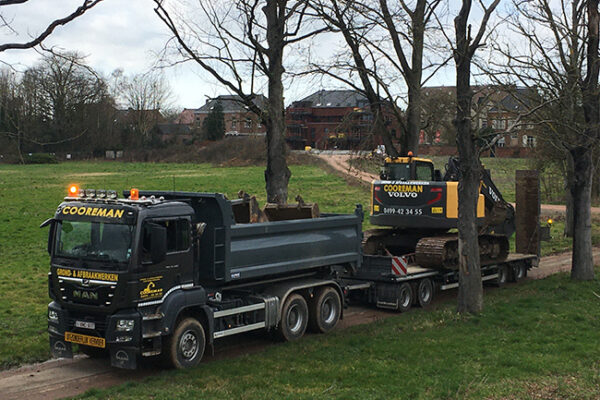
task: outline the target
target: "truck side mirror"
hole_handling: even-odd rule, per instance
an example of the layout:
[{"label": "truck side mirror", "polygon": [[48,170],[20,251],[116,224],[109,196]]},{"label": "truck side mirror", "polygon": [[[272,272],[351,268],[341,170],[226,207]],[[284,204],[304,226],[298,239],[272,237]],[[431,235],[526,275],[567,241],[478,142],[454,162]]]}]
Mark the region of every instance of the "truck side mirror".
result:
[{"label": "truck side mirror", "polygon": [[153,265],[161,262],[165,259],[167,248],[167,232],[166,228],[160,225],[156,224],[151,224],[150,235],[151,233],[151,258]]},{"label": "truck side mirror", "polygon": [[442,181],[442,175],[440,170],[439,169],[435,169],[434,172],[434,181]]},{"label": "truck side mirror", "polygon": [[54,242],[55,228],[54,230],[55,225],[55,221],[54,218],[50,218],[42,223],[39,228],[42,228],[48,226],[49,226],[48,240],[47,245],[47,250],[49,255],[51,255]]}]

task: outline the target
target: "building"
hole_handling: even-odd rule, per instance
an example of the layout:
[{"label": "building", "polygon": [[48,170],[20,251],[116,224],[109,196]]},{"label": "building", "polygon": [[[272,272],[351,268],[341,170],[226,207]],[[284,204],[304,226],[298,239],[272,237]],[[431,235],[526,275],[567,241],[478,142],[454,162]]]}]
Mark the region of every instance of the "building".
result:
[{"label": "building", "polygon": [[[523,148],[533,148],[537,145],[535,125],[528,121],[523,119],[516,123],[517,117],[527,112],[526,107],[528,94],[530,89],[517,87],[510,90],[491,85],[473,86],[472,113],[473,128],[481,129],[489,128],[494,133],[501,135],[496,142],[495,148],[509,147],[514,149]],[[452,123],[455,113],[455,101],[456,91],[455,87],[437,86],[437,87],[423,87],[423,101],[425,128],[421,135],[421,144],[438,144],[437,138],[443,138],[441,144],[453,144],[455,137]]]},{"label": "building", "polygon": [[[343,148],[372,148],[379,143],[379,138],[374,138],[372,130],[373,122],[373,115],[370,111],[368,99],[359,92],[351,90],[320,90],[303,99],[293,102],[286,110],[287,133],[286,138],[291,148],[302,149],[306,146],[320,149]],[[394,138],[399,130],[392,125],[391,131]],[[393,120],[387,116],[388,122]]]},{"label": "building", "polygon": [[[208,99],[204,105],[197,109],[184,109],[177,119],[178,123],[201,127],[204,120],[219,101],[223,110],[226,135],[263,135],[267,132],[255,113],[251,112],[248,108],[237,95],[221,95],[215,98]],[[260,108],[264,108],[267,100],[263,95],[257,95],[253,102]]]}]

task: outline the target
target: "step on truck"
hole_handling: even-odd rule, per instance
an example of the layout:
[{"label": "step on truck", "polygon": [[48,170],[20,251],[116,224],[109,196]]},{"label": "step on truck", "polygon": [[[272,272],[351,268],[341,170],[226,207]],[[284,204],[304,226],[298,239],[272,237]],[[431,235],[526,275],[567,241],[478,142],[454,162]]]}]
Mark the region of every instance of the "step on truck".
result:
[{"label": "step on truck", "polygon": [[73,357],[73,343],[84,353],[93,356],[109,353],[112,366],[134,369],[140,357],[161,355],[168,365],[178,368],[194,366],[201,360],[206,346],[212,346],[215,339],[253,330],[275,331],[282,340],[293,340],[302,336],[307,328],[324,333],[334,328],[343,313],[344,295],[338,276],[360,269],[362,209],[348,215],[322,214],[316,218],[253,223],[236,223],[236,200],[229,201],[221,194],[130,190],[120,199],[114,191],[82,190],[73,186],[53,217],[41,226],[50,226],[48,248],[51,258],[49,281],[48,329],[52,355],[56,357]]}]

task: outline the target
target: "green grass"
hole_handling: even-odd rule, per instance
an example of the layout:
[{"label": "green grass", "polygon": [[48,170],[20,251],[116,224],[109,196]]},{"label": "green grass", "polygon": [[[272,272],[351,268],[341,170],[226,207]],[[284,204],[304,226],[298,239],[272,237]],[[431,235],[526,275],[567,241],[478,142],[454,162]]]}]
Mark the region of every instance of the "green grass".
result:
[{"label": "green grass", "polygon": [[[83,187],[121,190],[129,188],[217,192],[225,193],[231,198],[236,198],[240,189],[257,196],[260,205],[266,201],[263,167],[216,168],[209,165],[174,164],[112,163],[92,163],[79,162],[53,165],[0,165],[0,253],[2,257],[0,287],[0,369],[24,363],[43,360],[49,357],[47,333],[46,308],[48,302],[47,275],[49,268],[49,259],[46,252],[47,230],[38,228],[43,221],[51,217],[65,195],[68,183],[78,183]],[[293,173],[289,188],[290,199],[301,193],[305,201],[316,201],[322,212],[351,213],[356,203],[368,204],[369,192],[357,186],[348,186],[344,181],[313,166],[290,166]]]},{"label": "green grass", "polygon": [[437,304],[434,310],[415,309],[408,313],[391,317],[382,321],[335,331],[327,335],[312,335],[299,342],[270,345],[263,352],[202,364],[194,369],[183,371],[166,371],[141,381],[103,390],[93,390],[80,397],[86,399],[186,399],[190,398],[215,399],[229,398],[250,399],[292,398],[297,399],[332,398],[355,399],[452,399],[456,398],[527,399],[591,399],[600,397],[600,344],[598,340],[600,300],[593,293],[599,291],[598,282],[572,283],[564,273],[539,281],[532,281],[486,292],[484,312],[478,316],[460,316],[455,313],[455,301],[449,300]]}]

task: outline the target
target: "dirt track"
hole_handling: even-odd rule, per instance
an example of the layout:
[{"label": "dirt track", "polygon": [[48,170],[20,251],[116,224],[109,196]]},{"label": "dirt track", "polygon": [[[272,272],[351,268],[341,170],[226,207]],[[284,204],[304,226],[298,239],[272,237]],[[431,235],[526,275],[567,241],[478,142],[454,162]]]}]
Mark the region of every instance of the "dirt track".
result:
[{"label": "dirt track", "polygon": [[[160,373],[160,366],[149,362],[136,371],[122,370],[110,367],[108,359],[93,360],[83,356],[79,356],[72,360],[52,360],[42,363],[30,365],[16,369],[0,372],[0,397],[6,400],[21,399],[36,400],[55,399],[80,394],[92,388],[104,388]],[[208,348],[204,363],[259,352],[268,346],[275,345],[267,336],[261,336],[259,332],[238,337],[230,337],[217,342],[213,356]],[[345,311],[345,316],[336,330],[351,326],[373,322],[397,314],[392,312],[360,307],[351,307]],[[540,261],[540,267],[532,270],[529,275],[530,279],[539,279],[555,273],[570,270],[571,252],[545,257]],[[437,300],[455,295],[456,291],[449,291],[437,296]],[[595,248],[594,257],[596,263],[600,263],[600,248]]]}]

